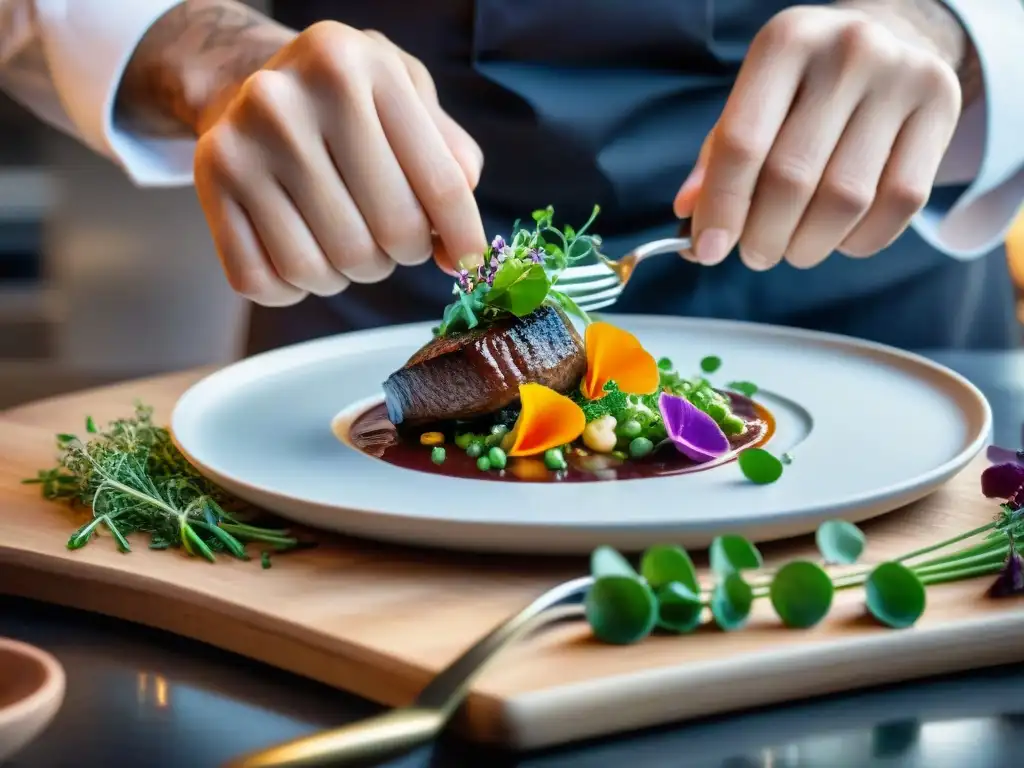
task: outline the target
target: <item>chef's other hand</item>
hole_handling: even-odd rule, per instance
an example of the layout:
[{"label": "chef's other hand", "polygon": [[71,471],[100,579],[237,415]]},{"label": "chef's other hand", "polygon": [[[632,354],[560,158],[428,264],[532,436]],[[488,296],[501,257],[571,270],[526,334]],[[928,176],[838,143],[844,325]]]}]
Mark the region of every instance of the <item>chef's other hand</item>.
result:
[{"label": "chef's other hand", "polygon": [[692,217],[695,247],[688,257],[709,266],[721,262],[738,243],[741,259],[753,270],[767,270],[784,259],[798,269],[821,264],[835,249],[851,257],[869,257],[896,239],[927,200],[941,160],[952,137],[961,109],[961,92],[956,74],[931,43],[910,26],[882,24],[882,18],[839,5],[831,7],[792,7],[775,16],[755,37],[722,115],[705,144],[700,159],[674,201],[676,215]]},{"label": "chef's other hand", "polygon": [[384,281],[398,265],[416,265],[432,258],[434,232],[448,254],[481,254],[486,247],[485,234],[473,193],[484,162],[479,146],[439,105],[434,84],[424,65],[375,31],[363,32],[331,21],[309,27],[243,83],[214,115],[204,115],[195,160],[195,185],[229,282],[237,292],[263,305],[294,305],[308,294],[335,295],[351,284]]}]

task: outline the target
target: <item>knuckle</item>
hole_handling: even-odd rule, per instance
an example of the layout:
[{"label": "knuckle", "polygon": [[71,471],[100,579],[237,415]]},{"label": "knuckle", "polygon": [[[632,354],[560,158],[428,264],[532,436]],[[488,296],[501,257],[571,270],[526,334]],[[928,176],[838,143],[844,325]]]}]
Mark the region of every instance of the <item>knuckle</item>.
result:
[{"label": "knuckle", "polygon": [[879,195],[886,205],[905,215],[912,215],[924,207],[929,197],[929,189],[920,184],[903,180],[887,180],[880,185]]},{"label": "knuckle", "polygon": [[858,18],[851,19],[840,33],[838,41],[838,46],[845,59],[860,62],[881,58],[890,59],[894,50],[891,37],[885,29],[876,23],[866,18]]},{"label": "knuckle", "polygon": [[726,124],[715,131],[714,150],[721,152],[734,162],[745,164],[758,162],[765,150],[762,144],[750,132],[742,127]]},{"label": "knuckle", "polygon": [[784,194],[805,196],[811,194],[814,190],[815,184],[810,171],[806,163],[794,158],[784,157],[775,158],[770,157],[765,165],[764,176],[769,186],[781,190]]},{"label": "knuckle", "polygon": [[225,181],[235,177],[239,162],[240,149],[236,138],[232,131],[221,125],[209,130],[200,137],[196,145],[194,163],[197,175],[219,181]]},{"label": "knuckle", "polygon": [[810,31],[806,10],[798,6],[785,9],[773,17],[762,29],[758,36],[758,43],[773,52],[780,52],[784,50],[802,49],[808,44]]},{"label": "knuckle", "polygon": [[310,26],[300,35],[299,42],[302,52],[314,60],[331,60],[338,50],[357,48],[361,46],[363,34],[352,28],[335,21],[320,21]]},{"label": "knuckle", "polygon": [[822,185],[820,192],[821,196],[826,200],[830,209],[841,214],[852,215],[860,215],[869,209],[874,199],[874,192],[862,184],[846,179],[826,179]]}]

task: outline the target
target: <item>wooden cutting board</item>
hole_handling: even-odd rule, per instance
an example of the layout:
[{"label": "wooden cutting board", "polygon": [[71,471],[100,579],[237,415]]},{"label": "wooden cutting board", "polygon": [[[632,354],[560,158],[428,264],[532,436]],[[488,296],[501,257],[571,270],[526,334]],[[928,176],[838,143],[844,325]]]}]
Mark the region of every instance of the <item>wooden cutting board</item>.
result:
[{"label": "wooden cutting board", "polygon": [[[213,565],[172,552],[153,552],[142,546],[128,555],[118,553],[108,536],[72,553],[64,545],[77,523],[68,510],[40,499],[37,488],[19,482],[53,462],[55,432],[79,430],[86,414],[104,422],[130,413],[136,398],[153,405],[165,421],[178,395],[202,374],[195,372],[100,389],[0,413],[0,591],[107,614],[194,638],[390,705],[406,704],[431,677],[488,630],[552,584],[585,573],[585,560],[459,555],[424,551],[318,534],[322,547],[277,558],[271,569],[223,558]],[[469,738],[527,749],[749,707],[1024,659],[1024,601],[983,599],[990,578],[929,588],[927,613],[913,630],[883,630],[866,618],[858,589],[840,593],[828,621],[809,631],[784,630],[764,604],[746,629],[729,634],[706,628],[690,636],[655,638],[633,647],[606,647],[591,640],[583,623],[554,628],[509,651],[475,686],[457,725]],[[868,560],[879,560],[972,528],[991,517],[996,508],[979,495],[980,460],[930,498],[864,526],[869,538]],[[768,562],[813,552],[813,541],[803,539],[764,547]]]}]

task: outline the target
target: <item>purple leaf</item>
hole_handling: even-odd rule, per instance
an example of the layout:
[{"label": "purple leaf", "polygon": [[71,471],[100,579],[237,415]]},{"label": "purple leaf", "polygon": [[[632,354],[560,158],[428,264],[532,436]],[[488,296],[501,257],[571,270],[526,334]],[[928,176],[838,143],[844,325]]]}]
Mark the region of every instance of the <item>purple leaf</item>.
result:
[{"label": "purple leaf", "polygon": [[659,406],[669,439],[673,442],[678,450],[695,462],[702,463],[718,458],[729,451],[730,444],[726,435],[713,419],[684,398],[663,391],[659,398]]},{"label": "purple leaf", "polygon": [[989,498],[1009,499],[1024,483],[1024,465],[1016,463],[1001,463],[990,466],[983,471],[981,478],[981,487],[983,495]]},{"label": "purple leaf", "polygon": [[990,463],[1022,463],[1017,451],[992,445],[987,448],[987,458]]},{"label": "purple leaf", "polygon": [[995,581],[990,587],[988,593],[990,597],[997,598],[1020,595],[1024,594],[1024,561],[1018,553],[1013,549],[1011,539],[1011,551],[1004,567]]}]

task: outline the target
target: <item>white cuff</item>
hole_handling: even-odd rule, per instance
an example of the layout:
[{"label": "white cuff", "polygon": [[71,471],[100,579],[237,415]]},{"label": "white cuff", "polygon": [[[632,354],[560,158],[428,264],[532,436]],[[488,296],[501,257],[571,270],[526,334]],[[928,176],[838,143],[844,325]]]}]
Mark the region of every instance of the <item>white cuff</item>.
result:
[{"label": "white cuff", "polygon": [[129,0],[113,3],[109,0],[36,0],[38,24],[54,82],[64,109],[82,141],[93,149],[117,162],[135,183],[142,186],[181,186],[191,183],[194,139],[153,139],[135,136],[115,126],[113,120],[114,102],[125,69],[138,44],[150,27],[170,9],[180,4],[181,0]]},{"label": "white cuff", "polygon": [[[983,255],[1002,243],[1024,201],[1024,87],[1024,64],[1020,52],[1024,34],[1024,4],[1019,0],[941,0],[959,19],[978,53],[984,84],[984,96],[965,109],[938,174],[933,202],[914,220],[915,227],[920,235],[935,248],[957,259],[970,259]],[[944,206],[941,187],[950,184],[966,184],[964,191]]]}]

